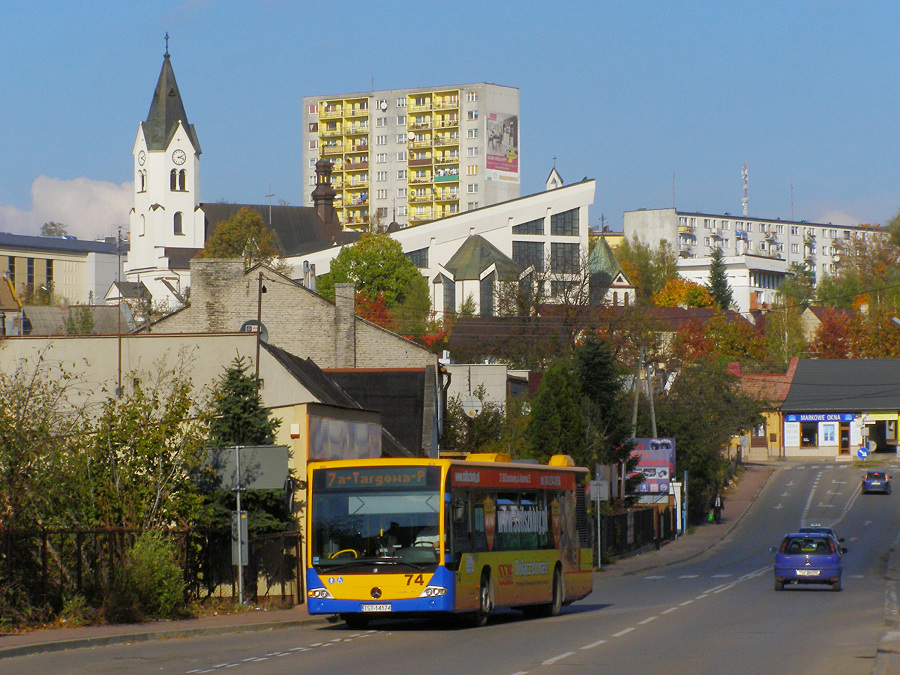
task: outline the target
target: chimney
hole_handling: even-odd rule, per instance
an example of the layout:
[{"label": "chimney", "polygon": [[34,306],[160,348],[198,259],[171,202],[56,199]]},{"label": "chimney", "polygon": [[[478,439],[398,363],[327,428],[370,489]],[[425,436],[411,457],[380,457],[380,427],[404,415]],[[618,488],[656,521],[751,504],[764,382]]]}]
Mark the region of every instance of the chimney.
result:
[{"label": "chimney", "polygon": [[356,368],[356,341],[355,288],[353,283],[335,283],[335,306],[334,329],[335,351],[335,368]]}]

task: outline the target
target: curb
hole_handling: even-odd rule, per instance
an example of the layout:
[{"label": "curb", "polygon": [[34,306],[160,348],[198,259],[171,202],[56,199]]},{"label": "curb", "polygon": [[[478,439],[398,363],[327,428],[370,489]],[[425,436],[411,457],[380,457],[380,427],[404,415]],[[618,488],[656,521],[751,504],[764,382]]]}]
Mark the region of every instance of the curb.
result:
[{"label": "curb", "polygon": [[235,633],[255,632],[334,622],[332,616],[324,616],[317,618],[295,619],[262,623],[239,624],[231,626],[214,626],[180,629],[151,631],[67,639],[7,647],[0,646],[0,659],[75,649],[160,640]]}]

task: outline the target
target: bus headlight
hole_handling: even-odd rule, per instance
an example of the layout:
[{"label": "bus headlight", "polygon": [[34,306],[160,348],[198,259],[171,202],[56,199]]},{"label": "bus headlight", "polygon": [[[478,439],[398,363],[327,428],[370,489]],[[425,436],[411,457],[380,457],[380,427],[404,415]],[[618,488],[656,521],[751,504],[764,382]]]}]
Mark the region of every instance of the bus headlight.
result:
[{"label": "bus headlight", "polygon": [[307,593],[309,598],[318,599],[334,599],[331,593],[327,589],[323,588],[319,588],[317,589],[309,589]]},{"label": "bus headlight", "polygon": [[437,597],[446,595],[447,589],[443,587],[433,586],[427,586],[422,592],[419,597],[423,597],[427,598],[432,597]]}]

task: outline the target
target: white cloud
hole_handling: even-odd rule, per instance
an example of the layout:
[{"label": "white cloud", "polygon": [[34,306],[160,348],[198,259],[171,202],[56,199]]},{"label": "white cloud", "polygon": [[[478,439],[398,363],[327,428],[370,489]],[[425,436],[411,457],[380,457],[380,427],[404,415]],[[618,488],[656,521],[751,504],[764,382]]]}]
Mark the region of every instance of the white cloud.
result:
[{"label": "white cloud", "polygon": [[20,234],[39,235],[41,227],[45,222],[54,221],[65,225],[69,234],[85,240],[92,240],[99,236],[114,235],[119,224],[127,231],[130,211],[133,206],[133,182],[119,184],[82,178],[63,180],[39,176],[32,185],[32,209],[27,211],[0,204],[0,231]]}]

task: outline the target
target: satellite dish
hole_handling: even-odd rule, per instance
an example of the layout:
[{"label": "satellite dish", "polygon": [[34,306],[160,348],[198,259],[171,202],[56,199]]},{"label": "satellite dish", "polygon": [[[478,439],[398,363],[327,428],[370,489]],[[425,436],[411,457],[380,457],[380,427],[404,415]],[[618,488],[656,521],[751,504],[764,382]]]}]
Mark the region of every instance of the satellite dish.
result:
[{"label": "satellite dish", "polygon": [[474,396],[470,396],[463,400],[462,405],[464,413],[469,417],[473,418],[481,412],[483,408],[483,404],[480,399]]},{"label": "satellite dish", "polygon": [[412,141],[415,139],[415,133],[411,131],[408,134],[408,138],[411,142]]},{"label": "satellite dish", "polygon": [[243,323],[240,330],[241,332],[254,333],[259,333],[259,338],[261,342],[268,343],[268,331],[264,324],[255,320],[248,320]]},{"label": "satellite dish", "polygon": [[386,100],[382,100],[380,104],[380,107],[382,111],[386,111],[388,106],[388,105]]}]

